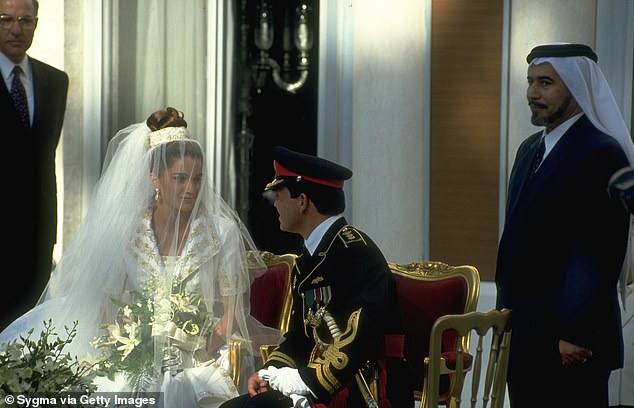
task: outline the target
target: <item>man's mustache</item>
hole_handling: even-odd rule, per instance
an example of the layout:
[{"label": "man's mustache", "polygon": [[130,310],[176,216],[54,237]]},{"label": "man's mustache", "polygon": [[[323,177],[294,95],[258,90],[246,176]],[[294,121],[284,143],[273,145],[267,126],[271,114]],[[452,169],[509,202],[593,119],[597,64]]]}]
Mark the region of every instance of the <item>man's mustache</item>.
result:
[{"label": "man's mustache", "polygon": [[537,102],[533,101],[529,101],[528,104],[530,106],[534,106],[538,108],[541,108],[546,109],[547,107],[547,105]]}]

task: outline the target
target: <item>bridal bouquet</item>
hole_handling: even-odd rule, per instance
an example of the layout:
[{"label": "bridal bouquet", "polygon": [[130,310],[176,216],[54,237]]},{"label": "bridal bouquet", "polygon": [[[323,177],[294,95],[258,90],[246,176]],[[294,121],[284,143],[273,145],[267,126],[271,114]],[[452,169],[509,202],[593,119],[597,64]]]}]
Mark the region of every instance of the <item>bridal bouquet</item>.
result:
[{"label": "bridal bouquet", "polygon": [[[209,328],[209,314],[203,310],[200,296],[184,291],[179,291],[178,285],[174,284],[165,286],[155,281],[150,283],[142,293],[131,292],[131,301],[127,302],[120,299],[111,299],[118,308],[117,320],[106,326],[106,334],[95,339],[92,346],[101,350],[101,359],[99,365],[99,373],[113,380],[116,372],[125,372],[128,383],[132,390],[145,391],[160,374],[154,364],[155,354],[164,359],[169,353],[169,346],[174,345],[182,349],[192,351],[204,346],[204,336],[200,336]],[[165,350],[155,350],[155,344],[161,345]]]}]

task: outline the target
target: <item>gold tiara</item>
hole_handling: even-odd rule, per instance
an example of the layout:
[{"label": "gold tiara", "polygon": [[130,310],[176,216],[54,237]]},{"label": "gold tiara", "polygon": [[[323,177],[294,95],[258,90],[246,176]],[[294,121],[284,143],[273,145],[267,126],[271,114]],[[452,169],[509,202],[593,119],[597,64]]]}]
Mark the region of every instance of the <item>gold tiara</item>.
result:
[{"label": "gold tiara", "polygon": [[189,134],[187,128],[183,127],[166,127],[150,133],[148,141],[149,143],[149,148],[152,149],[157,146],[171,141],[181,140],[185,139],[189,139]]}]

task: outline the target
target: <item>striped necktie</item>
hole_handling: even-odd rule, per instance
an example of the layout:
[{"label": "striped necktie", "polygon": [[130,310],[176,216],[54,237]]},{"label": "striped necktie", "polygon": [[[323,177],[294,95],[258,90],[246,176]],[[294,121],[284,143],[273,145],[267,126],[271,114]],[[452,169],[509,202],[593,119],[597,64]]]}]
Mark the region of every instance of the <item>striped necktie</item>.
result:
[{"label": "striped necktie", "polygon": [[25,89],[20,79],[20,76],[23,72],[20,66],[16,65],[12,71],[13,76],[10,93],[19,116],[20,120],[25,128],[30,128],[30,124],[29,113]]}]

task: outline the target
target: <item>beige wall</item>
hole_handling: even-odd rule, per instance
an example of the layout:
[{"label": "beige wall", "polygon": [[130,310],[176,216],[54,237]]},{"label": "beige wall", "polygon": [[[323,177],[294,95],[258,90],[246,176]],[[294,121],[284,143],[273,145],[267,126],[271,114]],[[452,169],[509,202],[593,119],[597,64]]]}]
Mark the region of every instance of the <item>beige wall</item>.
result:
[{"label": "beige wall", "polygon": [[425,203],[423,189],[427,164],[424,154],[426,125],[424,117],[425,107],[425,59],[426,47],[425,2],[418,0],[401,0],[393,3],[380,0],[364,0],[353,3],[352,36],[353,45],[352,100],[352,166],[355,173],[352,184],[352,223],[369,233],[384,251],[388,260],[405,262],[421,258],[423,254],[423,228]]},{"label": "beige wall", "polygon": [[39,18],[38,24],[32,45],[28,52],[32,56],[60,69],[64,69],[64,0],[39,0],[40,7],[38,12]]}]

